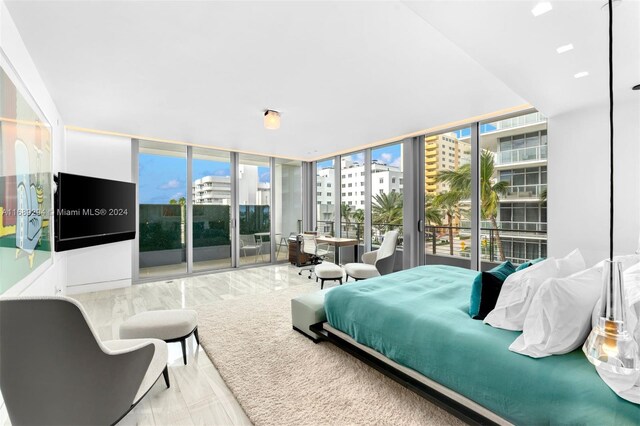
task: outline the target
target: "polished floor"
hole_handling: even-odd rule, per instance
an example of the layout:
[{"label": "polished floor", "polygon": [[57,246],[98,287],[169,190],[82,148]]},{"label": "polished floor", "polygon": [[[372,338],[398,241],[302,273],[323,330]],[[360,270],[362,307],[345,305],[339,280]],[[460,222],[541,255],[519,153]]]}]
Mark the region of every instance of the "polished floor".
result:
[{"label": "polished floor", "polygon": [[[82,303],[101,339],[106,340],[117,337],[120,324],[134,314],[149,310],[188,308],[219,300],[231,299],[247,295],[259,295],[286,288],[310,283],[306,275],[298,276],[299,268],[286,264],[245,269],[187,278],[141,284],[122,289],[90,293],[73,296]],[[137,407],[122,420],[121,425],[250,425],[251,423],[203,350],[195,345],[194,338],[189,338],[187,347],[188,365],[183,365],[180,344],[176,343],[169,344],[169,368],[171,388],[167,390],[162,380],[158,381]],[[10,425],[6,411],[3,406],[0,410],[0,425]]]}]

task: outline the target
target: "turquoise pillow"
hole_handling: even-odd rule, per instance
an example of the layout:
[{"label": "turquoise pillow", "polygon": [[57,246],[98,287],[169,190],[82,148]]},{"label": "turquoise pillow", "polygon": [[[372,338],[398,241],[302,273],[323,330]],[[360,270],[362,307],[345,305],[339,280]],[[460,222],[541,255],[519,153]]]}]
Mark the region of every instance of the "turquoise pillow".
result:
[{"label": "turquoise pillow", "polygon": [[503,283],[509,275],[517,271],[511,262],[507,261],[487,272],[482,272],[477,275],[473,282],[470,302],[469,315],[474,319],[483,319],[495,306]]},{"label": "turquoise pillow", "polygon": [[519,271],[525,269],[530,266],[539,262],[545,260],[544,256],[530,261],[525,262],[519,265],[516,269],[516,271]]}]

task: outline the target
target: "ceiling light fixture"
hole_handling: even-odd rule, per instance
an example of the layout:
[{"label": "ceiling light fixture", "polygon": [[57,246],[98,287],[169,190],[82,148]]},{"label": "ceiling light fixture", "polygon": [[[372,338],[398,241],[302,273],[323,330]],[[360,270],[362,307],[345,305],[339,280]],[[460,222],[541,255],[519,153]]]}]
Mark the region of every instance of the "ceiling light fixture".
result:
[{"label": "ceiling light fixture", "polygon": [[570,43],[559,47],[556,49],[558,54],[561,54],[569,51],[574,49],[574,48],[573,44]]},{"label": "ceiling light fixture", "polygon": [[586,71],[584,71],[582,72],[576,73],[574,76],[574,78],[578,79],[581,78],[588,76],[590,74]]},{"label": "ceiling light fixture", "polygon": [[540,2],[536,4],[536,5],[531,11],[535,18],[546,13],[552,10],[552,6],[550,2]]},{"label": "ceiling light fixture", "polygon": [[276,130],[280,128],[280,112],[273,110],[264,110],[264,128],[272,130]]},{"label": "ceiling light fixture", "polygon": [[640,84],[636,85],[631,89],[634,90],[640,90]]}]

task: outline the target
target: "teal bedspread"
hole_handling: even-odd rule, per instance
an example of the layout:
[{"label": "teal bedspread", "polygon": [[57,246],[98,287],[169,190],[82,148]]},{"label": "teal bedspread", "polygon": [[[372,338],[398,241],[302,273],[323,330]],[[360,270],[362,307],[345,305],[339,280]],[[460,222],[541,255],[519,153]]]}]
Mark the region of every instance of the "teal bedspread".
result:
[{"label": "teal bedspread", "polygon": [[535,359],[511,352],[507,348],[520,333],[493,328],[469,317],[468,312],[472,281],[477,273],[465,269],[443,266],[424,266],[339,287],[326,294],[325,308],[329,324],[353,337],[356,341],[369,347],[474,401],[513,423],[520,424],[574,424],[611,425],[640,424],[640,407],[618,397],[599,377],[580,349],[566,355]]}]

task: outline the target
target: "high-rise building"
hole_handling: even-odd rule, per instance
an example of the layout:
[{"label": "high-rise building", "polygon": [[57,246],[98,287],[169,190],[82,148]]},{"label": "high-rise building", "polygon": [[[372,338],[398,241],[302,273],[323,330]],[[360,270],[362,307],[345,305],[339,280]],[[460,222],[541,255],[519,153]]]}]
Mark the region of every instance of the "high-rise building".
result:
[{"label": "high-rise building", "polygon": [[[231,199],[230,176],[206,176],[195,180],[192,186],[193,204],[208,204],[231,205]],[[238,186],[239,204],[264,205],[270,205],[270,182],[258,182],[258,166],[240,165]]]},{"label": "high-rise building", "polygon": [[437,181],[437,177],[439,172],[447,170],[457,170],[460,166],[470,163],[470,145],[468,141],[458,139],[455,133],[447,133],[443,134],[430,136],[425,137],[425,184],[426,194],[433,195],[449,190],[449,184]]}]

